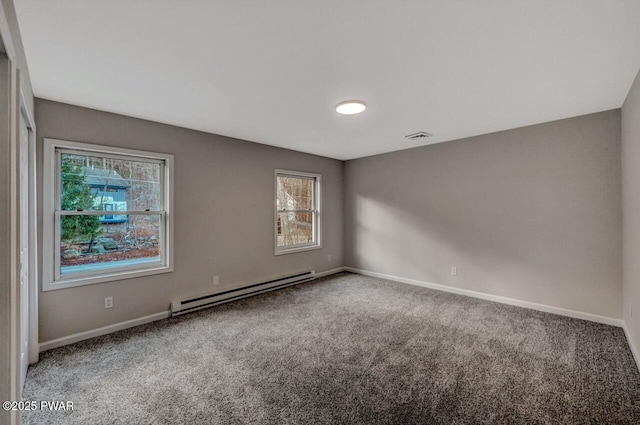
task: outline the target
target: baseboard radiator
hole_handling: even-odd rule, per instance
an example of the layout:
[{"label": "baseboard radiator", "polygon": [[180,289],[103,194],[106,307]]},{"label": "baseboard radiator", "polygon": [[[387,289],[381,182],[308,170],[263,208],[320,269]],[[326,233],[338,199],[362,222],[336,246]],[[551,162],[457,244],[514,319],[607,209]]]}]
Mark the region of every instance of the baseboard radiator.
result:
[{"label": "baseboard radiator", "polygon": [[171,316],[176,316],[188,313],[213,306],[237,300],[251,296],[283,288],[289,286],[311,281],[315,278],[315,270],[301,272],[248,285],[237,289],[221,292],[200,295],[188,298],[176,300],[171,302]]}]

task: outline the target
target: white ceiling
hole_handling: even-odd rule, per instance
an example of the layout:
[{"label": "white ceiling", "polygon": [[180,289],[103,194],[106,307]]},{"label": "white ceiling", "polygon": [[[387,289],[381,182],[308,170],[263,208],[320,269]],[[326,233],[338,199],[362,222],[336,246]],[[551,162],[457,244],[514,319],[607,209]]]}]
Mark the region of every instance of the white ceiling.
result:
[{"label": "white ceiling", "polygon": [[[377,1],[373,0],[304,1],[264,0],[260,1],[130,0],[74,1],[67,0],[15,0],[35,96],[340,159],[350,159],[621,107],[640,65],[640,1],[567,1]],[[363,99],[369,108],[361,115],[339,116],[333,108],[340,100]],[[434,138],[409,141],[403,136],[420,131],[434,133]]]}]

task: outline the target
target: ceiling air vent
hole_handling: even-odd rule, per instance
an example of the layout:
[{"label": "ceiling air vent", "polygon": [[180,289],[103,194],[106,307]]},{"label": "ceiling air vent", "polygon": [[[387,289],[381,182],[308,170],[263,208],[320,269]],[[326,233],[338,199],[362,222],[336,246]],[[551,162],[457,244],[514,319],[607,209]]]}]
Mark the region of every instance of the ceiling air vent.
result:
[{"label": "ceiling air vent", "polygon": [[409,135],[405,136],[407,139],[416,140],[424,138],[432,137],[434,135],[429,133],[421,131],[421,132],[414,133]]}]

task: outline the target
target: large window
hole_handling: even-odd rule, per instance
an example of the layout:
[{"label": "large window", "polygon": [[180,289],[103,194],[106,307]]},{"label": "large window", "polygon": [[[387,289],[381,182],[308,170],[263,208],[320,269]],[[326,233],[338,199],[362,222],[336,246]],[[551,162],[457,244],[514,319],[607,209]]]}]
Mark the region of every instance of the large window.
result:
[{"label": "large window", "polygon": [[320,248],[320,188],[321,176],[317,174],[282,170],[275,170],[275,195],[276,199],[275,222],[275,251],[276,255]]},{"label": "large window", "polygon": [[44,253],[43,290],[50,290],[171,271],[171,187],[173,156],[169,155],[98,146],[57,140],[45,139],[44,160]]}]

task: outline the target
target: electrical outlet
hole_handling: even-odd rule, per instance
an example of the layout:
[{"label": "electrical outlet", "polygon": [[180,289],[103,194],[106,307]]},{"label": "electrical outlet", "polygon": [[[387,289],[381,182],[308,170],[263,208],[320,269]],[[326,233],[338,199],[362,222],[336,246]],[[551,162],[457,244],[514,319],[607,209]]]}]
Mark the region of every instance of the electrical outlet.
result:
[{"label": "electrical outlet", "polygon": [[109,309],[113,307],[113,297],[106,297],[104,300],[105,309]]},{"label": "electrical outlet", "polygon": [[452,267],[451,270],[451,274],[452,276],[456,276],[458,275],[458,271],[457,267]]},{"label": "electrical outlet", "polygon": [[217,275],[213,276],[213,285],[219,285],[220,281],[219,283],[219,277],[220,276]]}]

